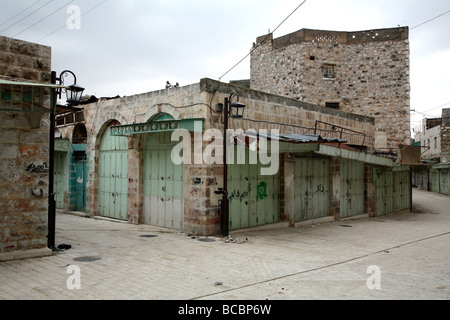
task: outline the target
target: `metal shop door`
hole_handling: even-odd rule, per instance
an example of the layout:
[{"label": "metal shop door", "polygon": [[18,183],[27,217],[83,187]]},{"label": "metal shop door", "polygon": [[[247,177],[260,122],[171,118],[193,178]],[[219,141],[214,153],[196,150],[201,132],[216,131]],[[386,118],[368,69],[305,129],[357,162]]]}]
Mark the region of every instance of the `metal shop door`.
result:
[{"label": "metal shop door", "polygon": [[[275,175],[261,175],[261,164],[250,164],[246,160],[247,164],[229,164],[229,183],[228,187],[229,205],[229,229],[234,230],[279,222],[279,172]],[[248,159],[248,150],[246,153],[246,159]]]},{"label": "metal shop door", "polygon": [[449,195],[449,190],[448,185],[449,181],[448,176],[449,178],[449,170],[447,169],[443,170],[440,170],[440,193],[442,194]]},{"label": "metal shop door", "polygon": [[340,166],[341,164],[340,173],[341,174],[340,181],[340,218],[352,217],[363,213],[364,209],[364,163],[357,161],[345,159],[341,159]]},{"label": "metal shop door", "polygon": [[54,189],[56,205],[56,209],[64,209],[64,202],[65,180],[65,164],[66,152],[54,152],[54,166],[55,170],[54,183]]},{"label": "metal shop door", "polygon": [[171,131],[162,133],[148,134],[146,140],[145,149],[144,172],[144,223],[156,226],[182,230],[184,226],[184,164],[175,165],[171,158],[171,152],[175,144],[171,140]]},{"label": "metal shop door", "polygon": [[430,171],[431,181],[431,191],[434,192],[439,193],[439,171],[437,170],[432,170],[434,171]]},{"label": "metal shop door", "polygon": [[375,177],[374,177],[376,192],[376,212],[377,216],[385,215],[393,212],[393,172],[390,170],[379,168],[377,168],[374,173]]},{"label": "metal shop door", "polygon": [[88,168],[86,156],[86,152],[74,152],[75,168],[75,211],[81,211],[85,210],[87,202],[86,188],[86,184],[88,175]]},{"label": "metal shop door", "polygon": [[128,153],[127,138],[120,136],[111,136],[109,126],[103,136],[100,144],[99,175],[99,215],[122,220],[127,220],[128,188]]},{"label": "metal shop door", "polygon": [[329,216],[329,159],[319,159],[297,158],[295,160],[295,179],[294,184],[295,206],[295,221],[302,221]]},{"label": "metal shop door", "polygon": [[410,208],[410,177],[409,166],[406,170],[400,171],[394,171],[393,173],[395,197],[395,210],[396,212],[408,209]]}]

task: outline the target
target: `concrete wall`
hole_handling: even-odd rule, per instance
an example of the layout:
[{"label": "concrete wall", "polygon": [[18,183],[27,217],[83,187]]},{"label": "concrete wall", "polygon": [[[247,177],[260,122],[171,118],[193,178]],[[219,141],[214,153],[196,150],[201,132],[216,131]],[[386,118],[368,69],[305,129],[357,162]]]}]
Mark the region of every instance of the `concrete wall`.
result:
[{"label": "concrete wall", "polygon": [[[340,32],[303,29],[288,35],[275,39],[265,36],[258,37],[256,43],[266,40],[251,54],[251,88],[326,107],[326,103],[339,103],[339,110],[376,118],[376,149],[393,148],[400,144],[410,144],[410,96],[408,27],[352,32]],[[325,77],[323,68],[327,65],[334,67],[334,77]]]},{"label": "concrete wall", "polygon": [[[31,109],[30,99],[34,99],[34,108],[43,107],[49,108],[49,102],[48,91],[41,89],[33,89],[29,87],[1,85],[0,109],[14,109],[18,111],[0,111],[0,254],[11,256],[23,251],[46,248],[47,244],[48,184],[49,128],[49,118],[48,113],[37,113],[23,112]],[[0,36],[0,75],[24,81],[29,80],[49,83],[50,75],[51,48],[10,38]]]}]

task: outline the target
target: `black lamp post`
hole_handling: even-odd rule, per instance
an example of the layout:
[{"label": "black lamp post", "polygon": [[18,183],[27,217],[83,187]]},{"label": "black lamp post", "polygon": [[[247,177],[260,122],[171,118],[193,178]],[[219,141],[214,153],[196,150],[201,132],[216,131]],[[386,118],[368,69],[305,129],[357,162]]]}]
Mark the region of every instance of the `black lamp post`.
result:
[{"label": "black lamp post", "polygon": [[[222,205],[221,228],[221,233],[223,237],[227,237],[229,234],[229,212],[228,185],[228,176],[227,153],[227,142],[228,118],[242,118],[244,113],[245,105],[239,102],[239,97],[237,93],[233,92],[229,97],[230,98],[225,98],[223,111],[224,113],[224,129],[223,152],[223,192]],[[233,96],[236,96],[238,102],[230,103]]]},{"label": "black lamp post", "polygon": [[66,70],[61,73],[59,78],[56,77],[56,72],[52,71],[51,76],[51,84],[58,84],[64,87],[64,78],[71,74],[74,79],[74,84],[70,85],[65,88],[51,89],[51,99],[50,122],[49,154],[49,177],[48,200],[48,240],[47,244],[48,248],[55,250],[55,233],[56,211],[56,205],[54,191],[54,160],[55,138],[55,121],[57,98],[61,98],[62,93],[65,92],[67,96],[67,105],[69,106],[76,105],[80,103],[84,88],[76,84],[76,76],[72,71]]}]

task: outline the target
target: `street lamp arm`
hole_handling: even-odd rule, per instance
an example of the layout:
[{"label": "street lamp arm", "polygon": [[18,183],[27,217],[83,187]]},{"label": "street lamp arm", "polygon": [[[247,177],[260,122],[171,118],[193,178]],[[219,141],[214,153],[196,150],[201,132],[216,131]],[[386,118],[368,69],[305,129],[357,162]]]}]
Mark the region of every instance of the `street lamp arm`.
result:
[{"label": "street lamp arm", "polygon": [[74,84],[78,83],[77,82],[77,79],[75,74],[71,71],[69,70],[65,70],[63,71],[62,71],[58,79],[59,80],[61,85],[65,84],[64,83],[64,77],[67,77],[69,73],[70,74],[73,76],[74,80]]}]

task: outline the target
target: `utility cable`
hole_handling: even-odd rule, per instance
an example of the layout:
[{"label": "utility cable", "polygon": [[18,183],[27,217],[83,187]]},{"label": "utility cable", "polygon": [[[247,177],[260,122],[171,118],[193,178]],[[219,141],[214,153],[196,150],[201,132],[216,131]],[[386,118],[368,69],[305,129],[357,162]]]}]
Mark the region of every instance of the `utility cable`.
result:
[{"label": "utility cable", "polygon": [[6,21],[0,24],[0,26],[2,26],[15,18],[24,12],[31,8],[39,2],[43,0],[39,0],[37,1],[36,2],[29,6],[25,9],[21,11],[17,14]]},{"label": "utility cable", "polygon": [[10,26],[7,28],[0,31],[0,33],[2,33],[7,30],[21,22],[30,16],[35,13],[49,4],[55,0],[51,0],[49,1],[40,7],[23,18]]},{"label": "utility cable", "polygon": [[32,25],[21,31],[13,36],[14,37],[15,37],[20,34],[24,32],[33,27],[41,22],[54,14],[74,1],[75,0],[72,0],[57,9],[48,15],[43,18]]},{"label": "utility cable", "polygon": [[[37,42],[39,42],[48,37],[52,35],[62,29],[66,27],[66,24],[63,25],[57,29],[51,32],[45,36],[36,41]],[[107,1],[108,0],[103,0],[103,1],[90,9],[81,15],[81,17],[82,17],[86,15],[97,8],[98,7]]]},{"label": "utility cable", "polygon": [[439,15],[424,22],[409,29],[412,30],[419,27],[432,21],[446,14],[450,13],[450,10],[447,11]]},{"label": "utility cable", "polygon": [[259,43],[254,46],[250,52],[232,67],[220,77],[219,76],[219,81],[227,74],[237,66],[244,60],[254,51],[272,35],[284,22],[302,6],[306,1],[307,0],[304,0],[301,4],[294,9],[281,23],[271,32]]}]

